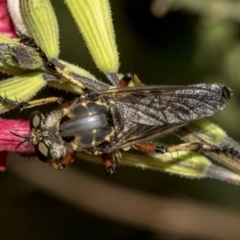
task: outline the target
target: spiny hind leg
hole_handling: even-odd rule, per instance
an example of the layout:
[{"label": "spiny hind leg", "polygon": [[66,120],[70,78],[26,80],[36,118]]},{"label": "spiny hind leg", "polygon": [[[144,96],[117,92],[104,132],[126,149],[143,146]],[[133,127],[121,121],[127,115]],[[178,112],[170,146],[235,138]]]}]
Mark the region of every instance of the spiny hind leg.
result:
[{"label": "spiny hind leg", "polygon": [[136,148],[142,151],[148,152],[152,152],[159,153],[163,154],[169,152],[167,153],[172,153],[180,151],[188,151],[203,150],[207,151],[220,153],[221,152],[226,154],[230,154],[232,156],[236,157],[240,157],[240,153],[237,151],[231,148],[224,147],[220,147],[212,145],[199,142],[196,142],[184,143],[173,146],[167,147],[161,146],[163,145],[158,145],[146,142],[142,142],[144,143],[139,143],[134,145]]}]

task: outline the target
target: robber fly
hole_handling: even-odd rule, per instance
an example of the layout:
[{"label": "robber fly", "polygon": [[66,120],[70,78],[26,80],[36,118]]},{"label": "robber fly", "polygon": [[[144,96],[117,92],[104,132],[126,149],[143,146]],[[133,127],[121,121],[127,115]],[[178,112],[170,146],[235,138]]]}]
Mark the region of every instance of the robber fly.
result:
[{"label": "robber fly", "polygon": [[[150,143],[149,140],[159,137],[172,132],[194,120],[200,119],[211,116],[224,109],[232,94],[228,87],[218,84],[200,84],[184,86],[144,86],[139,80],[136,75],[130,73],[125,75],[122,79],[117,80],[117,84],[113,87],[109,85],[98,85],[93,88],[88,87],[76,78],[76,75],[66,75],[62,69],[53,61],[48,59],[43,51],[35,44],[34,40],[24,35],[20,35],[23,42],[32,47],[38,52],[45,62],[46,68],[52,74],[59,74],[78,86],[83,90],[83,94],[78,97],[73,103],[61,109],[53,111],[45,115],[37,111],[32,113],[30,117],[30,125],[31,131],[28,136],[22,136],[16,135],[25,139],[21,143],[26,142],[30,145],[33,145],[40,160],[48,163],[55,169],[63,170],[71,163],[75,155],[78,151],[101,156],[105,165],[107,174],[109,175],[115,173],[115,165],[113,160],[113,156],[118,150],[129,147],[148,152],[162,153],[182,150],[195,150],[197,149],[218,150],[222,149],[215,146],[204,145],[199,142],[186,143],[175,146],[167,147]],[[24,107],[31,107],[43,102],[48,102],[48,98],[43,100],[36,100],[28,102]],[[135,83],[135,87],[127,87],[131,80]]]}]

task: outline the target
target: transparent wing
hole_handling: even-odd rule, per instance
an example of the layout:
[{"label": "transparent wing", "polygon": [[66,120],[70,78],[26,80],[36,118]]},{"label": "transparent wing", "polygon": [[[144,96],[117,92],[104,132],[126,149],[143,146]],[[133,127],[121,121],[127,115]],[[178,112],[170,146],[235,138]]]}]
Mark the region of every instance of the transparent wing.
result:
[{"label": "transparent wing", "polygon": [[231,95],[231,91],[226,87],[219,84],[197,84],[199,85],[179,86],[152,86],[117,89],[109,89],[108,91],[100,93],[101,96],[107,97],[113,113],[115,115],[117,130],[117,137],[115,141],[114,146],[118,148],[134,144],[134,143],[157,137],[170,132],[190,122],[191,121],[211,116],[224,109]]}]

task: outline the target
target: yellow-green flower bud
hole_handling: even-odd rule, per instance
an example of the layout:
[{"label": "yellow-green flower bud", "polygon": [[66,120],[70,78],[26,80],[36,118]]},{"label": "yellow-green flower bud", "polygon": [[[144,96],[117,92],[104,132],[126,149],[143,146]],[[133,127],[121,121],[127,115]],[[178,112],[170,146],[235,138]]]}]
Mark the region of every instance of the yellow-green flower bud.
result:
[{"label": "yellow-green flower bud", "polygon": [[[33,97],[36,93],[46,85],[46,81],[43,78],[42,73],[39,73],[35,72],[33,73],[26,74],[23,76],[19,76],[8,79],[0,82],[0,97],[4,99],[8,99],[13,101],[22,102],[27,101]],[[0,113],[2,113],[8,111],[14,107],[3,103],[1,101],[0,106]]]},{"label": "yellow-green flower bud", "polygon": [[75,20],[83,36],[89,50],[98,68],[102,71],[106,73],[113,73],[118,72],[119,60],[112,21],[109,3],[108,0],[99,0],[95,1],[89,0],[65,0],[65,1]]},{"label": "yellow-green flower bud", "polygon": [[44,51],[48,58],[53,58],[58,57],[59,53],[59,36],[57,20],[52,6],[49,0],[36,0],[32,1],[26,0],[20,0],[20,5],[22,13],[23,18],[27,28],[30,35],[41,49]]}]

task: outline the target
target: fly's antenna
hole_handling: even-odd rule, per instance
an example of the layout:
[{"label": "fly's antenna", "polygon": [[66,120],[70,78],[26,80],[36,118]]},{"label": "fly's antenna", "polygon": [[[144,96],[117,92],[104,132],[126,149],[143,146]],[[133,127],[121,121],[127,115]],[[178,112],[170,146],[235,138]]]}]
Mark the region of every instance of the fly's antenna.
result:
[{"label": "fly's antenna", "polygon": [[10,130],[11,134],[13,134],[15,136],[20,138],[24,140],[22,141],[16,145],[15,149],[17,149],[23,144],[26,142],[30,143],[29,142],[29,136],[23,136],[11,131]]}]

